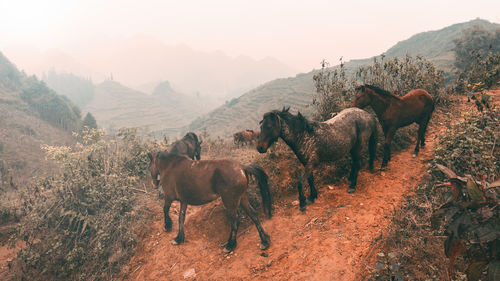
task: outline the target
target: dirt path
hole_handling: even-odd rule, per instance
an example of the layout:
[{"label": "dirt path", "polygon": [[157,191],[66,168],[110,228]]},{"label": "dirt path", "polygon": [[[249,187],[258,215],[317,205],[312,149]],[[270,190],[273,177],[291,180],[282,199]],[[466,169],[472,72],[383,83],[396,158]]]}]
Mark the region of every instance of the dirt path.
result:
[{"label": "dirt path", "polygon": [[[180,246],[173,246],[170,242],[176,236],[177,224],[174,222],[174,232],[166,234],[163,230],[163,217],[160,205],[155,207],[156,215],[153,226],[154,232],[148,237],[126,269],[124,274],[128,280],[255,280],[260,279],[287,280],[360,280],[365,276],[374,253],[370,252],[374,244],[380,239],[391,222],[390,216],[421,181],[426,174],[427,163],[432,157],[435,138],[444,131],[445,125],[442,116],[433,118],[427,136],[427,145],[417,158],[412,158],[413,145],[407,150],[393,155],[387,171],[372,174],[364,170],[360,172],[357,191],[353,194],[346,193],[346,183],[320,188],[318,200],[303,213],[291,203],[296,200],[296,194],[275,203],[275,212],[272,220],[264,220],[263,227],[270,234],[272,241],[271,247],[265,251],[258,250],[259,240],[255,227],[247,222],[241,226],[236,250],[229,255],[223,254],[221,247],[226,241],[229,230],[220,203],[214,203],[200,208],[192,208],[185,225],[186,243]],[[465,98],[461,98],[461,102],[453,106],[454,111],[458,116],[465,106]],[[178,205],[172,209],[178,210]]]}]

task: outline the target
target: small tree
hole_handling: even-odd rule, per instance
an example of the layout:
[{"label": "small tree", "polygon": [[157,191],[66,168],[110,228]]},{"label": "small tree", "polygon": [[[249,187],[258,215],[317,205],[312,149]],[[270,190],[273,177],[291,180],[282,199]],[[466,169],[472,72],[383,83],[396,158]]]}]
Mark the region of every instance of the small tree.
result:
[{"label": "small tree", "polygon": [[97,124],[96,120],[90,112],[88,112],[84,118],[82,123],[82,127],[84,128],[86,127],[90,129],[97,129]]},{"label": "small tree", "polygon": [[497,28],[496,31],[490,31],[480,26],[474,26],[463,31],[463,36],[458,38],[454,39],[455,46],[453,50],[455,53],[455,63],[457,79],[457,91],[464,92],[467,85],[471,85],[475,83],[481,82],[485,83],[486,88],[490,87],[500,80],[500,28]]}]

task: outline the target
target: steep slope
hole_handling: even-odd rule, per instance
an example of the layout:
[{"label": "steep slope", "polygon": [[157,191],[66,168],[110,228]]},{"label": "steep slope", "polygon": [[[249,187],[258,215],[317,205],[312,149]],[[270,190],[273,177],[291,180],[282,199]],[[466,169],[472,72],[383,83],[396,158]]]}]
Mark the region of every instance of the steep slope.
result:
[{"label": "steep slope", "polygon": [[[73,105],[54,93],[46,90],[43,83],[35,80],[18,71],[12,63],[0,53],[0,191],[4,192],[17,189],[25,184],[34,176],[50,171],[51,165],[43,159],[45,155],[39,146],[43,144],[56,145],[65,145],[74,142],[70,132],[59,124],[52,122],[65,116],[64,110],[72,110]],[[61,106],[62,116],[57,112],[46,118],[43,104],[56,101],[56,105]],[[3,198],[8,195],[3,193]],[[28,99],[25,97],[30,94]]]},{"label": "steep slope", "polygon": [[[264,112],[290,105],[292,109],[308,112],[314,93],[313,77],[314,71],[308,73],[285,79],[278,79],[267,83],[216,109],[191,123],[186,129],[197,131],[205,130],[213,136],[222,136],[227,137],[236,131],[245,128],[256,128]],[[453,51],[453,39],[461,35],[463,29],[476,25],[480,25],[490,29],[500,28],[498,24],[479,19],[457,24],[439,30],[420,33],[398,43],[385,52],[387,58],[391,58],[395,56],[402,57],[409,53],[413,55],[421,54],[435,63],[446,71],[450,71],[454,60]],[[348,70],[353,70],[358,67],[373,62],[373,57],[368,59],[348,61],[345,65]]]}]

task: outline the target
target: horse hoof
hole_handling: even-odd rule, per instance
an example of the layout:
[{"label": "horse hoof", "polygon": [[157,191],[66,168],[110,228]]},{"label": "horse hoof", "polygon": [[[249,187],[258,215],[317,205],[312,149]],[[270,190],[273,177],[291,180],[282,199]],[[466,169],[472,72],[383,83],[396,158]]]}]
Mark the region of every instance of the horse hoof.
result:
[{"label": "horse hoof", "polygon": [[347,191],[349,193],[354,193],[355,192],[355,188],[348,188]]},{"label": "horse hoof", "polygon": [[265,243],[261,243],[260,245],[260,249],[262,250],[265,250],[269,248],[269,242]]},{"label": "horse hoof", "polygon": [[416,158],[418,154],[417,153],[413,153],[415,154],[412,154],[412,158]]},{"label": "horse hoof", "polygon": [[306,208],[305,206],[300,206],[300,210],[301,212],[305,212]]},{"label": "horse hoof", "polygon": [[228,254],[229,253],[233,251],[233,249],[229,249],[225,247],[224,246],[223,252],[224,250],[224,253]]},{"label": "horse hoof", "polygon": [[174,240],[172,240],[171,244],[174,245],[178,245],[181,243],[177,242],[174,238]]},{"label": "horse hoof", "polygon": [[165,232],[171,232],[172,230],[172,228],[164,228]]},{"label": "horse hoof", "polygon": [[306,205],[308,205],[314,203],[314,200],[316,199],[309,197],[306,199]]}]

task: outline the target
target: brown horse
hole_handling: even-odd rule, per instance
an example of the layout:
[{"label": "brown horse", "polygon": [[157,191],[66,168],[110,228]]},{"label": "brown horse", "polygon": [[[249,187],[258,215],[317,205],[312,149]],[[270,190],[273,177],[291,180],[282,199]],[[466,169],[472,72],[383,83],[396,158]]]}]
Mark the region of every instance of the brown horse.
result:
[{"label": "brown horse", "polygon": [[353,106],[363,108],[369,105],[373,108],[378,118],[383,130],[385,136],[384,153],[381,170],[385,170],[387,164],[390,159],[390,148],[393,137],[397,129],[415,123],[419,124],[417,139],[417,143],[413,154],[418,156],[419,146],[425,147],[425,133],[434,108],[434,102],[432,96],[426,91],[422,89],[416,89],[409,92],[402,97],[392,94],[387,91],[372,85],[364,85],[356,88],[356,93]]},{"label": "brown horse", "polygon": [[245,145],[254,143],[258,139],[259,135],[259,131],[256,131],[248,129],[246,130],[237,132],[233,134],[234,143],[239,146],[240,145]]},{"label": "brown horse", "polygon": [[201,145],[202,141],[198,138],[196,134],[192,132],[188,132],[181,140],[174,142],[171,149],[171,153],[182,154],[180,155],[185,155],[194,160],[195,158],[200,161],[201,155]]},{"label": "brown horse", "polygon": [[[247,195],[247,190],[249,183],[249,177],[253,176],[257,181],[265,210],[268,216],[271,217],[271,199],[267,176],[261,168],[255,165],[245,166],[233,160],[225,159],[193,161],[185,156],[166,152],[158,152],[154,155],[149,153],[150,163],[149,168],[154,185],[160,184],[164,192],[164,222],[166,231],[172,231],[172,221],[169,215],[170,204],[175,200],[180,201],[179,224],[179,231],[172,244],[177,245],[184,242],[184,221],[188,205],[202,205],[221,197],[229,219],[231,228],[229,238],[224,250],[226,252],[231,252],[236,246],[236,238],[239,225],[238,210],[240,205],[256,226],[261,240],[261,250],[269,247],[270,237],[262,228],[256,212],[249,203]],[[159,175],[160,181],[156,181]]]}]

